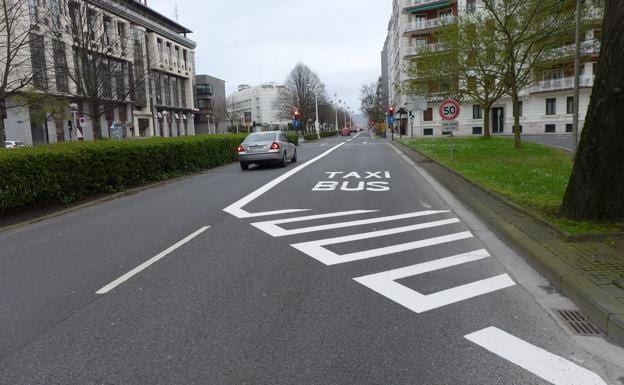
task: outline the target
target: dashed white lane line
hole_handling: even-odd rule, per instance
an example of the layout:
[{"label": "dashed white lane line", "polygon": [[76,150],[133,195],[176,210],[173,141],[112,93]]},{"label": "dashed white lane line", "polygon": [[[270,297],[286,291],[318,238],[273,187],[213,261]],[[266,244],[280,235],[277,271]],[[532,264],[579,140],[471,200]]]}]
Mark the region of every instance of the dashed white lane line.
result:
[{"label": "dashed white lane line", "polygon": [[469,231],[456,233],[427,239],[357,252],[340,255],[324,248],[324,246],[396,234],[417,230],[441,226],[460,222],[457,218],[444,220],[378,231],[315,241],[294,244],[290,245],[328,266],[402,252],[455,241],[463,239],[471,238],[474,236]]},{"label": "dashed white lane line", "polygon": [[292,223],[311,220],[366,213],[377,211],[375,210],[358,210],[354,211],[350,211],[293,218],[269,221],[252,223],[253,226],[274,237],[280,237],[325,230],[336,229],[362,225],[386,222],[431,215],[450,212],[447,210],[431,210],[388,216],[352,221],[328,224],[287,230],[277,225],[281,224]]},{"label": "dashed white lane line", "polygon": [[115,288],[150,266],[182,246],[190,241],[210,228],[210,226],[205,226],[163,251],[115,280],[105,286],[95,293],[99,295],[106,294]]},{"label": "dashed white lane line", "polygon": [[465,336],[465,338],[491,352],[522,368],[555,385],[607,385],[598,375],[563,358],[522,340],[495,327],[489,327],[480,331]]},{"label": "dashed white lane line", "polygon": [[309,211],[309,209],[290,209],[265,212],[251,213],[243,209],[242,208],[268,191],[290,177],[312,164],[323,158],[346,143],[343,142],[329,149],[316,157],[301,165],[283,174],[244,197],[222,210],[238,218],[246,218],[284,214],[292,213],[296,212]]},{"label": "dashed white lane line", "polygon": [[503,274],[464,285],[425,295],[395,281],[402,279],[475,261],[490,257],[489,253],[484,249],[467,253],[418,264],[406,267],[356,278],[354,280],[397,303],[417,313],[424,312],[516,285],[515,283],[507,274]]}]

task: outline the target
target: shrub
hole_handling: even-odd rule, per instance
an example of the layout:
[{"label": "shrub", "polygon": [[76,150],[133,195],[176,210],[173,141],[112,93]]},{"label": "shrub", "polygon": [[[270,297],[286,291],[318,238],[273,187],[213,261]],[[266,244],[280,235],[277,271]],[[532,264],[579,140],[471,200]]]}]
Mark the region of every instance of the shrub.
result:
[{"label": "shrub", "polygon": [[338,131],[336,130],[332,131],[324,131],[320,133],[320,136],[323,137],[327,137],[336,136],[338,135]]},{"label": "shrub", "polygon": [[290,141],[297,146],[298,146],[299,140],[299,134],[298,136],[297,132],[291,131],[286,131],[285,133]]},{"label": "shrub", "polygon": [[8,210],[49,204],[68,203],[93,194],[122,191],[126,188],[187,174],[237,161],[236,146],[244,139],[245,135],[198,135],[198,136],[174,138],[153,138],[140,140],[81,142],[48,145],[31,148],[0,151],[0,212]]},{"label": "shrub", "polygon": [[304,139],[307,141],[317,140],[318,138],[317,134],[315,133],[308,133],[304,135]]}]

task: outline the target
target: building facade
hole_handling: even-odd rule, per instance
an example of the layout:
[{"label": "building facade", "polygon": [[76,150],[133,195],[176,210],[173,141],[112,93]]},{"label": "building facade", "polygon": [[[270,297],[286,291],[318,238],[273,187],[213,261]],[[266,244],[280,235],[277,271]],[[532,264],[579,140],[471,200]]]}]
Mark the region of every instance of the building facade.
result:
[{"label": "building facade", "polygon": [[274,107],[280,93],[284,86],[271,82],[252,87],[248,85],[239,85],[238,91],[230,95],[227,100],[227,108],[234,120],[243,127],[260,126],[267,128],[285,128],[290,121],[279,117],[279,111]]},{"label": "building facade", "polygon": [[[8,96],[4,102],[4,120],[7,140],[19,140],[29,144],[53,143],[81,139],[90,140],[96,137],[115,138],[162,136],[169,137],[194,134],[194,107],[192,83],[195,71],[194,42],[186,37],[190,30],[152,10],[140,1],[130,0],[67,1],[53,0],[49,1],[33,0],[28,2],[29,11],[22,23],[37,26],[31,31],[30,46],[25,51],[25,62],[30,63],[28,70],[33,72],[32,85],[36,92],[56,97],[65,101],[70,106],[64,110],[46,114],[44,119],[34,119],[32,108],[21,103],[20,92]],[[94,94],[99,96],[98,108],[93,107]],[[90,60],[97,61],[98,67],[89,64]],[[98,119],[100,135],[95,132]],[[97,69],[98,75],[93,75],[93,68]]]},{"label": "building facade", "polygon": [[[426,95],[427,106],[425,110],[418,112],[412,103],[414,95],[407,95],[402,86],[409,79],[406,68],[409,61],[417,57],[424,46],[432,50],[444,48],[438,43],[436,34],[442,25],[456,21],[457,17],[479,12],[481,0],[393,0],[393,11],[388,29],[387,43],[388,60],[386,74],[389,85],[389,97],[388,104],[396,109],[414,110],[413,117],[406,122],[403,114],[404,134],[416,136],[434,136],[443,135],[442,120],[438,113],[441,98],[434,95]],[[552,66],[536,67],[533,83],[520,93],[521,110],[520,127],[522,133],[535,134],[566,133],[572,131],[574,71],[574,46],[573,42],[562,42],[561,47],[546,54],[545,61],[551,56],[558,59],[559,64]],[[584,18],[592,27],[583,35],[579,107],[579,127],[582,128],[590,98],[600,50],[600,29],[603,16],[603,1],[594,0]],[[479,105],[468,100],[463,100],[461,113],[457,119],[459,126],[458,135],[481,135],[483,131],[483,111]],[[490,119],[492,134],[513,134],[512,98],[504,96],[492,108]]]},{"label": "building facade", "polygon": [[208,75],[196,75],[194,87],[195,95],[195,106],[199,111],[195,116],[195,130],[197,134],[219,134],[226,133],[228,128],[226,105],[225,81]]}]

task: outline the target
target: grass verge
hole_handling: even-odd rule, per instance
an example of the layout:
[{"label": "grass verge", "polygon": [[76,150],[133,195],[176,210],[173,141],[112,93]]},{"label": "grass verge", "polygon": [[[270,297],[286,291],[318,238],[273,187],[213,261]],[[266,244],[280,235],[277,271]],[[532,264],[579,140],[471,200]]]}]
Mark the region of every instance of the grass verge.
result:
[{"label": "grass verge", "polygon": [[[560,229],[573,235],[620,232],[624,229],[624,225],[619,225],[580,221],[574,221],[559,217],[558,212],[572,171],[572,160],[566,152],[539,144],[524,142],[522,149],[514,149],[513,139],[500,137],[482,138],[447,137],[431,139],[403,139],[403,143],[421,152],[456,171],[470,180],[484,188],[494,192],[539,215]],[[453,161],[451,161],[451,140],[453,145]]]}]

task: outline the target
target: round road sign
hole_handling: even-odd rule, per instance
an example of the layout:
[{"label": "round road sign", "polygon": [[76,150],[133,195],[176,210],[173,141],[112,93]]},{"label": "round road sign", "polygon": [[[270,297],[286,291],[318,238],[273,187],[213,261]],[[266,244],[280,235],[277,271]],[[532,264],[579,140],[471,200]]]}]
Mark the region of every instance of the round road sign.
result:
[{"label": "round road sign", "polygon": [[444,120],[455,120],[459,116],[461,109],[459,102],[453,99],[448,99],[443,101],[439,108],[439,113],[440,117]]}]

